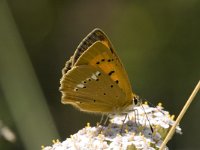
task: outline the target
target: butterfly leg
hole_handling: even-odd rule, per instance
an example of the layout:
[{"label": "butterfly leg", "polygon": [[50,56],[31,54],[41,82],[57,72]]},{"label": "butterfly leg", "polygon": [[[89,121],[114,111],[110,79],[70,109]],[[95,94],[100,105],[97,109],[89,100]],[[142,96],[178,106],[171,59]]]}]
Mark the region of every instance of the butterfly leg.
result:
[{"label": "butterfly leg", "polygon": [[[98,132],[96,133],[98,134],[102,133],[102,131],[104,127],[108,121],[108,120],[110,116],[110,114],[108,114],[103,124],[101,123],[103,122],[105,114],[102,114],[101,118],[100,123],[96,124],[98,125],[96,126],[100,128]],[[100,127],[101,124],[103,125],[101,126]]]},{"label": "butterfly leg", "polygon": [[104,124],[103,122],[104,118],[105,114],[102,114],[100,121],[97,123],[97,126],[101,125],[103,123],[104,127],[105,126],[110,116],[109,113],[107,116],[104,122]]},{"label": "butterfly leg", "polygon": [[97,128],[100,128],[98,132],[97,130],[97,134],[100,134],[102,132],[103,128],[103,126],[101,126],[104,118],[105,114],[103,114],[102,113],[101,118],[99,122],[97,122]]},{"label": "butterfly leg", "polygon": [[103,125],[105,126],[110,116],[110,114],[108,114],[105,120]]},{"label": "butterfly leg", "polygon": [[103,121],[104,117],[104,113],[103,115],[102,113],[101,118],[99,122],[97,122],[97,126],[101,125]]},{"label": "butterfly leg", "polygon": [[123,130],[123,129],[125,121],[127,118],[128,117],[129,118],[128,112],[127,114],[126,112],[125,117],[122,124],[120,132],[121,135]]},{"label": "butterfly leg", "polygon": [[139,117],[138,110],[136,109],[133,110],[134,114],[135,118],[134,118],[136,126],[140,126],[138,125],[140,124],[138,119]]}]

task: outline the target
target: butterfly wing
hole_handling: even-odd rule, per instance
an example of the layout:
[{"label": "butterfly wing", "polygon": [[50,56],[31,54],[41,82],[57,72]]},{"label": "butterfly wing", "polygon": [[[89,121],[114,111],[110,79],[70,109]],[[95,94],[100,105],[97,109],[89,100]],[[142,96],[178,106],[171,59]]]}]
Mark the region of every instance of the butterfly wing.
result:
[{"label": "butterfly wing", "polygon": [[96,41],[91,47],[89,47],[87,51],[83,52],[81,56],[79,57],[74,65],[76,66],[85,65],[90,65],[100,69],[115,82],[116,82],[123,92],[125,93],[127,102],[128,101],[132,101],[132,90],[126,73],[124,68],[120,62],[120,61],[116,54],[111,51],[108,47],[101,42],[100,41]]},{"label": "butterfly wing", "polygon": [[[109,102],[110,103],[111,101],[113,106],[118,106],[122,108],[125,105],[130,105],[132,102],[132,98],[133,96],[131,86],[126,72],[119,58],[113,48],[111,43],[108,39],[106,35],[99,29],[95,29],[80,43],[74,54],[66,64],[65,68],[63,70],[63,79],[69,77],[69,72],[74,71],[75,67],[81,67],[82,65],[90,67],[97,70],[101,70],[101,74],[102,73],[106,79],[111,79],[108,83],[104,81],[102,88],[109,90],[109,86],[111,81],[116,84],[119,89],[114,92],[121,93],[121,100],[115,101],[114,95],[106,99],[102,96],[100,101],[98,98],[98,94],[103,92],[97,93],[96,90],[91,89],[90,94],[86,96],[83,95],[87,93],[82,92],[79,96],[79,98],[76,98],[78,92],[72,93],[71,92],[71,96],[67,96],[68,94],[70,95],[64,87],[65,84],[71,84],[68,82],[62,82],[65,80],[61,80],[61,90],[64,95],[62,99],[62,103],[70,103],[78,107],[83,110],[92,111],[100,107],[101,108],[100,104],[97,103],[102,101],[102,105],[109,105],[107,109],[111,110]],[[97,100],[95,98],[94,108],[95,109],[91,110],[91,103],[82,103],[82,101],[76,99],[81,99],[81,98],[85,101],[89,100],[94,93],[97,95]],[[83,82],[82,77],[79,82]],[[83,72],[87,72],[84,69]],[[76,86],[79,83],[75,83]],[[102,109],[101,112],[105,112]],[[75,77],[77,75],[74,73]],[[96,83],[93,85],[96,86]],[[84,104],[84,109],[83,107]]]},{"label": "butterfly wing", "polygon": [[104,73],[104,71],[99,68],[88,65],[82,65],[78,66],[75,66],[69,71],[65,74],[61,80],[61,85],[60,89],[62,93],[62,103],[67,104],[71,104],[76,107],[83,111],[94,112],[108,113],[118,111],[122,111],[119,109],[123,109],[128,106],[126,105],[131,105],[126,103],[125,102],[125,94],[121,89],[108,75]]}]

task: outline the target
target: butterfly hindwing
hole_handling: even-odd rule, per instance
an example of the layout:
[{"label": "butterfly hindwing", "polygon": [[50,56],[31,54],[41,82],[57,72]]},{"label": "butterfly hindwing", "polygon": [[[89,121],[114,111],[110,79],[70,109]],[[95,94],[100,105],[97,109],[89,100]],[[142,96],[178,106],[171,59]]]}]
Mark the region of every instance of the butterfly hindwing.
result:
[{"label": "butterfly hindwing", "polygon": [[89,65],[82,65],[80,66],[75,66],[69,71],[65,74],[61,80],[61,85],[60,89],[62,92],[62,103],[68,103],[73,105],[83,111],[98,112],[104,112],[106,113],[116,111],[121,111],[116,109],[127,107],[125,106],[127,105],[131,105],[125,101],[126,97],[124,93],[114,81],[110,79],[110,77],[101,70]]}]

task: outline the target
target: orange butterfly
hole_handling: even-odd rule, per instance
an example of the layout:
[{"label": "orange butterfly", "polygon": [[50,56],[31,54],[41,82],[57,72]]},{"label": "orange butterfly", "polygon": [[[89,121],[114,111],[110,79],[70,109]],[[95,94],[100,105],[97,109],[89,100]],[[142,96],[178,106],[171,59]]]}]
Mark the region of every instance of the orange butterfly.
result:
[{"label": "orange butterfly", "polygon": [[133,107],[139,104],[137,95],[132,92],[131,86],[126,72],[110,41],[103,31],[99,29],[94,29],[89,35],[84,38],[77,48],[74,54],[66,64],[62,72],[63,75],[60,82],[61,83],[60,90],[62,93],[62,103],[66,104],[70,104],[76,107],[82,111],[88,112],[101,113],[120,113],[124,111],[127,107],[131,105]]}]

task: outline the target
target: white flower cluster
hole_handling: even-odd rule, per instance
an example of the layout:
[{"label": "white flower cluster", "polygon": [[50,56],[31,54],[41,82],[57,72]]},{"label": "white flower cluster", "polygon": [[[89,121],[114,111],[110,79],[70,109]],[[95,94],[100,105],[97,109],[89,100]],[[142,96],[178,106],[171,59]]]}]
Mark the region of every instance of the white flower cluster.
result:
[{"label": "white flower cluster", "polygon": [[[127,115],[113,116],[108,126],[104,126],[92,127],[91,128],[89,124],[84,128],[80,130],[69,138],[62,142],[57,141],[51,146],[43,147],[42,150],[103,150],[146,150],[154,150],[159,148],[167,134],[170,128],[174,124],[173,117],[174,116],[170,116],[168,112],[163,110],[162,106],[160,104],[156,107],[151,107],[146,104],[136,107],[134,107],[134,111],[130,111]],[[176,132],[181,133],[180,127],[176,127]],[[165,150],[169,148],[165,147]]]}]

